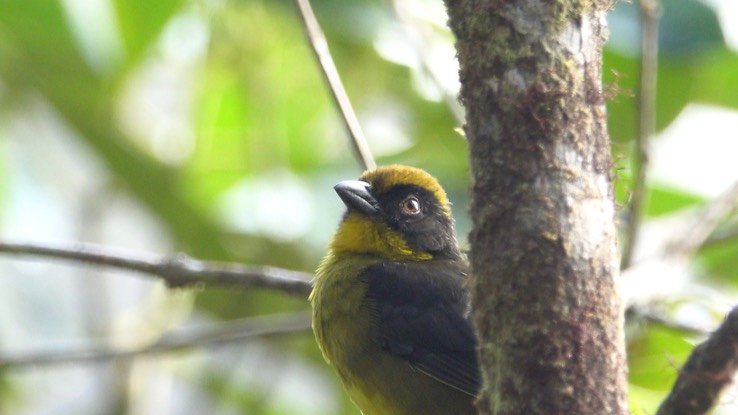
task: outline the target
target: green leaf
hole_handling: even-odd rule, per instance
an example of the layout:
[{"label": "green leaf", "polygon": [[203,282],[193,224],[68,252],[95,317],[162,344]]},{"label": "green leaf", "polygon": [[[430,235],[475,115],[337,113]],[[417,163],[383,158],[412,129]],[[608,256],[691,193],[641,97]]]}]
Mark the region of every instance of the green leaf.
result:
[{"label": "green leaf", "polygon": [[33,74],[46,73],[53,75],[44,77],[43,82],[53,83],[57,81],[56,76],[93,77],[80,52],[68,24],[63,10],[57,1],[41,0],[25,0],[23,1],[0,1],[0,73],[11,88],[28,84]]},{"label": "green leaf", "polygon": [[733,86],[738,85],[738,54],[726,48],[722,48],[709,51],[701,55],[699,59],[695,63],[697,66],[691,76],[694,80],[695,85],[692,91],[693,99],[699,101],[711,104],[735,108],[738,108],[738,95],[735,88],[725,86]]},{"label": "green leaf", "polygon": [[[645,214],[650,217],[656,217],[672,213],[680,210],[698,205],[706,201],[703,197],[670,187],[657,184],[651,184],[647,189],[648,194]],[[631,197],[631,193],[634,187],[633,180],[629,174],[624,173],[618,175],[615,186],[616,201],[622,205],[627,205]]]},{"label": "green leaf", "polygon": [[631,383],[629,386],[629,392],[628,397],[632,415],[650,415],[654,414],[664,398],[664,394],[661,392],[651,390],[647,388],[640,387]]},{"label": "green leaf", "polygon": [[700,250],[698,258],[704,269],[703,278],[724,283],[730,284],[734,289],[738,289],[738,255],[735,254],[738,252],[738,238],[734,237],[724,241],[706,246]]},{"label": "green leaf", "polygon": [[[670,125],[689,102],[701,102],[738,108],[738,94],[726,85],[738,85],[738,55],[727,49],[715,11],[698,0],[664,0],[664,13],[660,22],[659,53],[656,106],[656,130],[661,131]],[[640,18],[637,3],[619,2],[608,18],[611,25],[612,39],[603,52],[605,84],[617,85],[618,94],[608,101],[609,131],[613,141],[622,142],[633,140],[637,133],[637,98],[633,95],[638,92],[639,72],[638,56],[640,49],[638,27]]]},{"label": "green leaf", "polygon": [[[610,48],[604,48],[603,53],[603,84],[615,95],[607,100],[608,120],[608,129],[612,140],[619,143],[627,142],[633,140],[637,133],[637,109],[635,103],[634,95],[637,91],[638,76],[637,71],[637,61],[616,52]],[[623,150],[616,147],[612,153],[616,154]]]},{"label": "green leaf", "polygon": [[660,59],[657,77],[656,104],[656,130],[661,131],[670,125],[689,102],[695,99],[693,92],[695,85],[694,73],[700,70],[691,66],[692,61],[687,62],[687,58],[678,58],[676,59]]},{"label": "green leaf", "polygon": [[644,332],[641,338],[631,341],[628,348],[629,379],[632,384],[655,391],[668,391],[677,377],[678,369],[687,358],[693,349],[693,345],[686,341],[681,333],[670,329],[658,326],[650,326],[648,331]]},{"label": "green leaf", "polygon": [[679,190],[655,185],[649,187],[649,200],[646,215],[654,217],[667,214],[703,203],[705,199],[699,196]]},{"label": "green leaf", "polygon": [[156,39],[166,23],[181,6],[184,0],[158,0],[154,1],[142,0],[115,0],[114,4],[118,18],[118,22],[129,60],[137,61],[146,50],[151,42]]}]

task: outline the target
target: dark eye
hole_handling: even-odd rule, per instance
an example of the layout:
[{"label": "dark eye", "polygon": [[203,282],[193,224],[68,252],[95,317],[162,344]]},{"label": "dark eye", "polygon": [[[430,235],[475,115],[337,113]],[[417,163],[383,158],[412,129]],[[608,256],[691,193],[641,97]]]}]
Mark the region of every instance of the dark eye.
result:
[{"label": "dark eye", "polygon": [[420,203],[416,197],[410,197],[404,199],[401,203],[401,208],[403,213],[409,215],[416,215],[421,213],[421,207]]}]

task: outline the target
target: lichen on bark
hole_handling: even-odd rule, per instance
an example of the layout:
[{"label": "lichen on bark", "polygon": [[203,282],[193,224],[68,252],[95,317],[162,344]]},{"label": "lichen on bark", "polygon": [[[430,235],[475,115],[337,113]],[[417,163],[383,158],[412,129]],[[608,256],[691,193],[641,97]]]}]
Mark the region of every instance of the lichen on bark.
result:
[{"label": "lichen on bark", "polygon": [[614,285],[618,269],[610,154],[601,84],[601,48],[606,36],[604,15],[607,3],[599,1],[533,0],[507,1],[446,0],[450,25],[455,35],[460,68],[461,98],[467,112],[465,131],[469,141],[473,183],[470,212],[473,220],[471,263],[475,277],[474,296],[475,320],[481,339],[480,353],[485,370],[485,389],[479,405],[482,414],[626,414],[627,409],[622,306]]}]

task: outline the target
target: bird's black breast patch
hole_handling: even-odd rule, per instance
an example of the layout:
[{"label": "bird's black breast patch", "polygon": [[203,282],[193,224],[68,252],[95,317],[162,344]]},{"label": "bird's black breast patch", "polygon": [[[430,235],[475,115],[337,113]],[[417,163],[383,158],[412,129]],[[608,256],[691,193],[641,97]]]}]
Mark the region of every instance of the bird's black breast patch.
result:
[{"label": "bird's black breast patch", "polygon": [[468,294],[464,284],[466,276],[466,266],[461,260],[433,260],[429,261],[402,261],[381,263],[368,267],[361,275],[367,286],[366,302],[377,320],[377,341],[383,350],[410,363],[414,367],[439,381],[471,395],[476,395],[480,387],[480,372],[476,349],[477,345],[476,337],[467,315],[468,305]]}]

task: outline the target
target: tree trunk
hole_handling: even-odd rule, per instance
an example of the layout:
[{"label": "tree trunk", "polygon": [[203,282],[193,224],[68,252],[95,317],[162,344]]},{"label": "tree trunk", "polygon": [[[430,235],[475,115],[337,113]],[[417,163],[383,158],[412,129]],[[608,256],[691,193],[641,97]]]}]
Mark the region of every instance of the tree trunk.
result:
[{"label": "tree trunk", "polygon": [[601,82],[601,49],[606,37],[605,15],[609,2],[594,0],[445,0],[460,62],[461,98],[467,112],[466,134],[469,140],[473,181],[471,211],[474,227],[471,234],[471,262],[476,281],[473,298],[485,384],[479,404],[480,414],[628,414],[622,304],[615,286],[619,265],[614,219],[611,162]]}]

